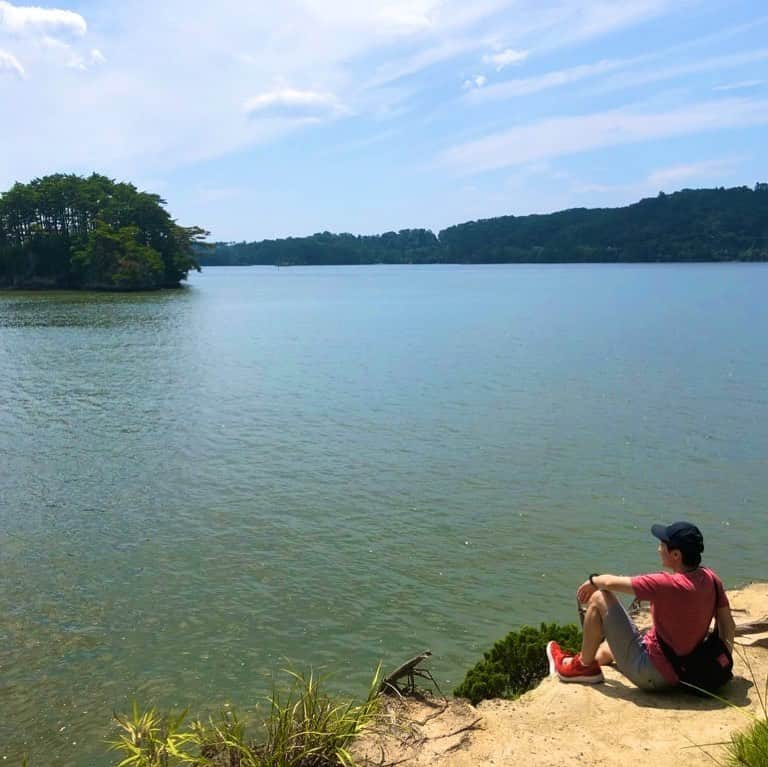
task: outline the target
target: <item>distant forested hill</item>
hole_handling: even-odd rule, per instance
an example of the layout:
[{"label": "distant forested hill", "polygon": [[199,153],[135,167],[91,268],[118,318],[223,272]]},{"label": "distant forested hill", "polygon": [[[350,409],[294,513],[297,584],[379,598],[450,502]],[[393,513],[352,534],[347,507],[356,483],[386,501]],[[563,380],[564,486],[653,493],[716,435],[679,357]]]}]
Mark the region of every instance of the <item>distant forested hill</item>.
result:
[{"label": "distant forested hill", "polygon": [[423,229],[413,229],[368,236],[323,232],[311,236],[262,241],[249,243],[215,243],[213,248],[201,249],[199,255],[201,265],[332,265],[378,263],[438,263],[443,255],[438,239],[432,231]]},{"label": "distant forested hill", "polygon": [[181,227],[164,208],[165,202],[158,195],[139,191],[132,184],[116,182],[96,173],[86,178],[70,174],[56,174],[33,180],[28,184],[17,183],[0,197],[0,287],[45,289],[49,288],[127,290],[143,290],[178,286],[191,269],[199,269],[194,248],[207,233],[198,227]]},{"label": "distant forested hill", "polygon": [[311,236],[247,243],[216,243],[212,249],[198,254],[202,265],[300,265],[398,263],[521,263],[768,261],[768,183],[758,183],[754,189],[747,187],[689,190],[653,197],[622,208],[573,209],[545,215],[507,216],[476,221],[449,227],[436,235],[428,229],[413,229],[373,236],[323,233]]}]

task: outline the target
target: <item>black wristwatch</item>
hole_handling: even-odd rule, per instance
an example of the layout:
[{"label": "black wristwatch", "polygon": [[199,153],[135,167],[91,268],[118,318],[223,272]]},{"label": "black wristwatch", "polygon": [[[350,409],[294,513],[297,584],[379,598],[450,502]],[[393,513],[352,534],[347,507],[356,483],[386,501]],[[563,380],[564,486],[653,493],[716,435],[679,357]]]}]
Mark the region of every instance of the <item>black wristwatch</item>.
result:
[{"label": "black wristwatch", "polygon": [[593,578],[598,576],[601,574],[599,573],[591,573],[588,579],[590,583],[593,587],[598,588],[594,583]]}]

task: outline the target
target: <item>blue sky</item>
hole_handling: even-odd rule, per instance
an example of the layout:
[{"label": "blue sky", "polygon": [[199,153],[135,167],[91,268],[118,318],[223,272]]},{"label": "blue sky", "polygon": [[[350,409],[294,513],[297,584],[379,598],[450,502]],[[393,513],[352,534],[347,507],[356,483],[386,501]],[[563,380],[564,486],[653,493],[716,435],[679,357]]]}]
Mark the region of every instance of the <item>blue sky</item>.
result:
[{"label": "blue sky", "polygon": [[206,226],[218,240],[252,240],[329,230],[368,233],[422,226],[437,230],[454,223],[497,215],[545,212],[576,206],[613,206],[684,187],[749,185],[768,178],[768,4],[763,0],[349,0],[224,0],[206,5],[183,0],[72,0],[53,5],[32,6],[0,1],[0,189],[50,172],[100,172],[161,194],[180,223]]}]

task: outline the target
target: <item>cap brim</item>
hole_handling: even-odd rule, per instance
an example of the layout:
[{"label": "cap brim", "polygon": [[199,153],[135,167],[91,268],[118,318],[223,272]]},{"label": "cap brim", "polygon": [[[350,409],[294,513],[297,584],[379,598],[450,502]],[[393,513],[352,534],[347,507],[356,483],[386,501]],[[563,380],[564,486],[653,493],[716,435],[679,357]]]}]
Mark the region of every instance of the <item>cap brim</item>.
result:
[{"label": "cap brim", "polygon": [[651,528],[652,535],[658,539],[664,542],[668,542],[669,538],[667,531],[667,526],[659,524],[654,524]]}]

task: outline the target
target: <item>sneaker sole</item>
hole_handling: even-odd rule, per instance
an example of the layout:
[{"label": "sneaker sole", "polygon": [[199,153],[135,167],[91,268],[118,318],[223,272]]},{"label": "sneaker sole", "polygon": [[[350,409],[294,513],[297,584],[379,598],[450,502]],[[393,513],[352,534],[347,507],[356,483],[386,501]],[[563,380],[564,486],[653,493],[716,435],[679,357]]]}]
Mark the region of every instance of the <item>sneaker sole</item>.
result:
[{"label": "sneaker sole", "polygon": [[547,645],[546,649],[546,653],[548,658],[549,664],[549,676],[552,677],[558,676],[556,671],[555,662],[551,650],[553,644],[555,644],[554,641],[550,641]]},{"label": "sneaker sole", "polygon": [[559,674],[557,674],[561,681],[568,683],[597,684],[604,682],[604,677],[601,673],[599,676],[566,676]]}]

